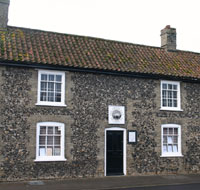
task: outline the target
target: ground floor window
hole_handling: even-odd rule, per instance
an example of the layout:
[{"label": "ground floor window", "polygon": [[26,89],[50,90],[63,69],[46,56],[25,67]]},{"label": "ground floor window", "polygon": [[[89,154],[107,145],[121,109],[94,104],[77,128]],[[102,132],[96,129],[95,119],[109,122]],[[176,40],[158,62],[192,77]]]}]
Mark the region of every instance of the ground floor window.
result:
[{"label": "ground floor window", "polygon": [[182,156],[181,149],[181,126],[176,124],[165,124],[161,126],[161,134],[162,138],[161,142],[162,148],[162,155],[160,156]]},{"label": "ground floor window", "polygon": [[65,150],[64,143],[64,138],[65,140],[64,133],[64,125],[63,123],[51,122],[41,122],[37,124],[36,139],[37,142],[36,147],[36,161],[53,161],[66,160],[64,154],[64,148]]}]

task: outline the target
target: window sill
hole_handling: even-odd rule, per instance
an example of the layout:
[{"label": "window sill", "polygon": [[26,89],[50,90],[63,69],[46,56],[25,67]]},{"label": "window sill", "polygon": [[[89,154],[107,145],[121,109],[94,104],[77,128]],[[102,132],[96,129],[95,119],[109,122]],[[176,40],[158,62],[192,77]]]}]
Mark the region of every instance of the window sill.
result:
[{"label": "window sill", "polygon": [[184,111],[182,109],[176,108],[160,108],[161,111]]},{"label": "window sill", "polygon": [[178,155],[162,155],[159,157],[185,157],[181,154],[176,154]]},{"label": "window sill", "polygon": [[44,103],[37,103],[34,105],[39,106],[47,106],[60,107],[65,107],[68,105],[64,104],[58,104]]},{"label": "window sill", "polygon": [[52,162],[56,161],[54,162],[61,161],[65,161],[68,159],[62,158],[42,158],[44,159],[40,158],[38,158],[33,161],[35,162]]}]

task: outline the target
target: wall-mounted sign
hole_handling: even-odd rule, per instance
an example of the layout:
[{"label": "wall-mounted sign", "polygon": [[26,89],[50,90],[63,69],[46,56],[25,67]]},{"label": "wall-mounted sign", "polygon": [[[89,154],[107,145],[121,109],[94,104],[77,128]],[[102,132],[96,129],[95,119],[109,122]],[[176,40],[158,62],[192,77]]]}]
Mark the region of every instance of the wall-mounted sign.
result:
[{"label": "wall-mounted sign", "polygon": [[125,107],[123,106],[113,106],[109,105],[108,108],[108,120],[109,124],[125,124]]},{"label": "wall-mounted sign", "polygon": [[137,143],[137,131],[133,130],[129,130],[128,133],[128,143]]}]

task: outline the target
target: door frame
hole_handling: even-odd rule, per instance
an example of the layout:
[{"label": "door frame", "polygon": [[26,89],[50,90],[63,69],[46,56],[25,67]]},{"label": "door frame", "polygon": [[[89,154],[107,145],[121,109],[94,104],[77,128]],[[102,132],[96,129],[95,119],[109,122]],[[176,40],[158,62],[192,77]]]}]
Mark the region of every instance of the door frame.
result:
[{"label": "door frame", "polygon": [[107,150],[107,131],[123,131],[123,172],[125,176],[126,174],[126,158],[127,160],[126,153],[126,129],[118,127],[112,127],[110,128],[106,128],[105,131],[105,150],[104,154],[105,152],[104,161],[104,175],[107,176],[106,174],[107,172],[106,166]]}]

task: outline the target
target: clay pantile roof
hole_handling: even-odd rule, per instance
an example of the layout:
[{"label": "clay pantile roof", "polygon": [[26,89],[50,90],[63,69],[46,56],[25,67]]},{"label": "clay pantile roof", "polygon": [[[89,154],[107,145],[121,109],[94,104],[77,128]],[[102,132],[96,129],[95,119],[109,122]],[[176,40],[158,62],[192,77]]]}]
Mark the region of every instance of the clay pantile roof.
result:
[{"label": "clay pantile roof", "polygon": [[7,31],[0,31],[0,61],[13,61],[19,64],[24,62],[30,64],[38,64],[57,65],[66,67],[103,70],[104,71],[115,71],[122,72],[154,74],[178,77],[183,77],[196,79],[200,79],[200,53],[196,53],[176,50],[174,51],[167,51],[163,48],[140,45],[95,38],[89,37],[70,35],[58,33],[8,26]]}]

